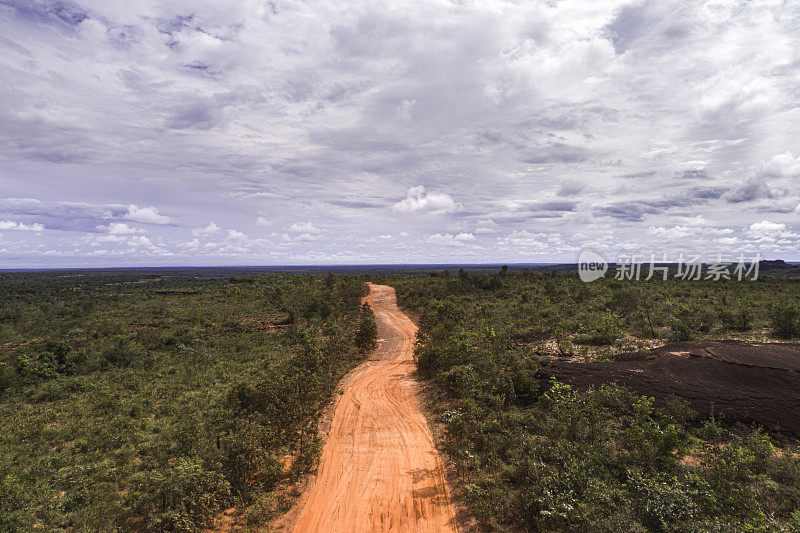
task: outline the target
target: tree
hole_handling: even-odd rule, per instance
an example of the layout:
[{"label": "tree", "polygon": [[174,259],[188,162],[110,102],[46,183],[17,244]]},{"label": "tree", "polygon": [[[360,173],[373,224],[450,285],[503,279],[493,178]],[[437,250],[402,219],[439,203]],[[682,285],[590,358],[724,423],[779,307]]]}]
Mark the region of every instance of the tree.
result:
[{"label": "tree", "polygon": [[378,329],[375,321],[374,314],[368,303],[362,304],[362,310],[357,332],[355,337],[356,347],[361,354],[371,351],[377,347]]}]

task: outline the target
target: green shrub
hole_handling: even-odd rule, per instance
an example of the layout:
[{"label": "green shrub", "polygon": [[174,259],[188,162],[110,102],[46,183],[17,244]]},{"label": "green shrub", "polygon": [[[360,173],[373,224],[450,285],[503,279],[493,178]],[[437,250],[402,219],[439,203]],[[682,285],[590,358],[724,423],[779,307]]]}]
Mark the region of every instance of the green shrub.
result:
[{"label": "green shrub", "polygon": [[471,397],[479,383],[479,379],[472,365],[457,365],[443,372],[436,377],[436,381],[440,384],[455,397]]},{"label": "green shrub", "polygon": [[136,503],[141,507],[153,509],[148,517],[148,524],[151,529],[184,532],[193,532],[210,526],[220,511],[230,504],[231,488],[229,484],[221,474],[204,468],[198,460],[187,458],[181,458],[164,471],[154,472],[149,475],[146,483],[137,494],[142,499]]},{"label": "green shrub", "polygon": [[628,472],[628,478],[626,486],[631,495],[634,511],[636,515],[641,517],[643,525],[653,531],[672,531],[684,529],[678,526],[693,522],[702,516],[702,503],[712,498],[708,484],[701,478],[691,476],[684,478],[660,476],[648,477],[634,470]]},{"label": "green shrub", "polygon": [[618,340],[622,334],[622,320],[618,315],[611,313],[602,313],[596,318],[590,318],[586,324],[582,324],[579,329],[580,333],[576,338],[576,341],[583,344],[598,345],[607,345],[612,344]]},{"label": "green shrub", "polygon": [[753,316],[751,311],[747,307],[743,306],[732,312],[725,309],[720,309],[718,312],[718,316],[724,327],[731,330],[744,332],[752,329]]},{"label": "green shrub", "polygon": [[714,318],[712,314],[702,309],[696,308],[687,304],[679,304],[673,311],[672,316],[669,322],[670,330],[669,338],[673,341],[685,341],[695,339],[698,333],[703,332],[709,332],[713,326]]},{"label": "green shrub", "polygon": [[373,350],[377,347],[378,331],[377,325],[375,321],[374,314],[370,306],[365,302],[362,306],[361,314],[355,339],[355,343],[359,353],[367,353]]},{"label": "green shrub", "polygon": [[771,324],[775,335],[781,338],[788,339],[800,337],[800,309],[793,307],[781,307],[774,308],[771,314]]}]

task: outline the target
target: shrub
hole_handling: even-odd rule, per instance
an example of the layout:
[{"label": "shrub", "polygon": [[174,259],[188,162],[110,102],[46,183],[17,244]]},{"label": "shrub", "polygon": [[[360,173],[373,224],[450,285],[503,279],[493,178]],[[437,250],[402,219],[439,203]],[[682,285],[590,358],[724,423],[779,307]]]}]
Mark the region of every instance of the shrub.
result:
[{"label": "shrub", "polygon": [[673,312],[671,320],[669,321],[670,331],[670,340],[675,341],[685,341],[694,339],[699,332],[706,333],[712,329],[716,318],[713,314],[704,309],[698,309],[686,304],[680,304]]},{"label": "shrub", "polygon": [[710,497],[709,487],[702,479],[692,476],[685,480],[680,478],[663,476],[645,477],[635,470],[628,472],[629,479],[627,485],[633,499],[633,504],[636,515],[641,516],[643,524],[653,531],[675,531],[681,523],[691,522],[701,515],[701,503]]},{"label": "shrub", "polygon": [[148,520],[150,529],[158,530],[192,532],[209,527],[218,513],[230,503],[231,487],[222,474],[212,471],[206,470],[197,459],[181,458],[165,470],[153,472],[147,477],[147,482],[136,495],[142,499],[137,503],[142,507],[154,509]]},{"label": "shrub", "polygon": [[457,365],[442,373],[437,376],[436,381],[439,383],[455,397],[468,397],[472,396],[474,388],[478,385],[479,381],[478,377],[472,365]]},{"label": "shrub", "polygon": [[719,310],[718,315],[720,320],[726,328],[735,331],[748,331],[752,329],[752,313],[746,306],[739,307],[735,312],[733,312],[723,309]]},{"label": "shrub", "polygon": [[773,309],[771,316],[771,324],[775,335],[781,338],[787,339],[800,337],[800,311],[795,307],[777,307]]},{"label": "shrub", "polygon": [[355,343],[359,353],[367,353],[373,350],[377,347],[378,331],[377,325],[375,321],[374,314],[369,304],[364,303],[362,309],[358,327],[355,338]]},{"label": "shrub", "polygon": [[611,313],[603,313],[598,318],[592,319],[586,324],[580,325],[580,333],[575,340],[580,343],[594,345],[607,345],[612,344],[617,341],[622,334],[622,320],[618,315]]}]

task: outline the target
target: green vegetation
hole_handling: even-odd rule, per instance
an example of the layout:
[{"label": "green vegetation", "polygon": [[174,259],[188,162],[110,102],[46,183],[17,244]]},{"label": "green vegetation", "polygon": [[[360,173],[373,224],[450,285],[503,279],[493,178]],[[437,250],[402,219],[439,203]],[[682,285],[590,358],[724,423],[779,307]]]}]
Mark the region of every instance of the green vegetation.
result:
[{"label": "green vegetation", "polygon": [[378,331],[373,312],[370,306],[365,302],[362,306],[362,311],[361,316],[356,333],[355,342],[359,353],[365,354],[377,348]]},{"label": "green vegetation", "polygon": [[[256,529],[291,505],[293,482],[313,468],[321,446],[317,432],[318,415],[341,377],[375,347],[378,334],[372,310],[359,302],[366,289],[360,277],[345,275],[230,275],[144,271],[127,273],[5,274],[0,277],[0,531],[116,531],[198,531],[210,526],[227,508],[237,507],[242,525]],[[786,272],[754,282],[580,282],[574,274],[502,270],[488,275],[461,270],[455,275],[385,276],[383,281],[398,288],[399,301],[420,319],[416,356],[421,374],[438,385],[444,398],[435,405],[445,429],[445,449],[457,468],[457,491],[484,528],[505,531],[800,531],[800,459],[796,442],[757,429],[727,426],[714,419],[698,421],[680,400],[657,408],[652,400],[611,385],[580,392],[558,382],[541,383],[535,373],[555,355],[595,361],[672,340],[733,338],[759,340],[800,338],[800,282]]]},{"label": "green vegetation", "polygon": [[317,433],[317,415],[344,373],[356,365],[375,338],[371,311],[361,310],[360,299],[366,289],[360,280],[350,276],[265,275],[227,278],[173,272],[5,274],[0,277],[0,531],[28,531],[38,527],[48,531],[194,531],[210,526],[223,510],[236,506],[244,511],[244,525],[256,526],[288,507],[290,483],[310,469],[320,449]]},{"label": "green vegetation", "polygon": [[540,384],[533,375],[554,356],[573,355],[595,360],[673,340],[729,338],[759,339],[800,337],[797,308],[800,301],[800,283],[788,276],[745,283],[671,281],[623,282],[607,279],[585,285],[574,274],[502,271],[491,275],[460,271],[457,276],[439,274],[385,279],[396,286],[400,303],[420,317],[416,355],[421,374],[441,386],[445,399],[435,404],[445,428],[445,449],[457,468],[457,486],[467,505],[483,526],[492,530],[563,531],[800,531],[800,460],[796,441],[780,440],[758,429],[723,426],[713,419],[697,422],[681,401],[656,409],[652,400],[611,385],[580,392],[560,383]]}]

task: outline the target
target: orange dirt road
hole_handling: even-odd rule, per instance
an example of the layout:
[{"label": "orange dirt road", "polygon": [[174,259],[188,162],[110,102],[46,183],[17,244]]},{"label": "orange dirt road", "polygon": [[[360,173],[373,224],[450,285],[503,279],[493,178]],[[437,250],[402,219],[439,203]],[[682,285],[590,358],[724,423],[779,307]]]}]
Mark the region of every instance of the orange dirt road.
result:
[{"label": "orange dirt road", "polygon": [[367,361],[354,371],[336,404],[329,433],[324,444],[316,479],[306,491],[298,505],[292,529],[295,533],[318,532],[456,532],[455,511],[451,503],[442,462],[434,446],[431,431],[418,401],[418,384],[412,375],[415,369],[412,352],[417,327],[397,306],[393,287],[370,284],[371,291],[366,300],[374,310],[379,331],[379,347]]}]

